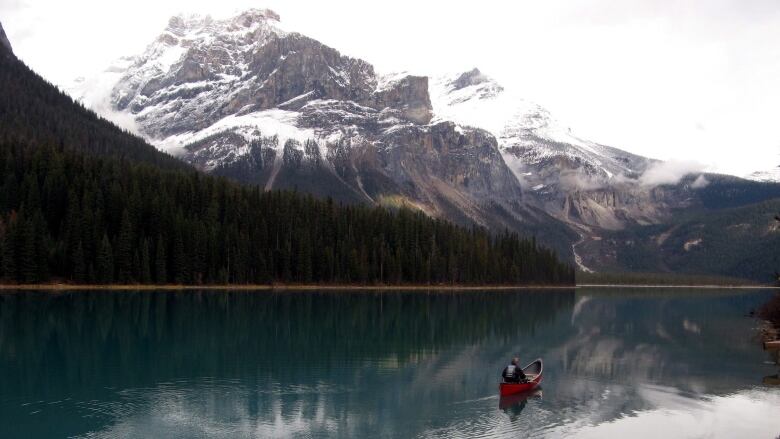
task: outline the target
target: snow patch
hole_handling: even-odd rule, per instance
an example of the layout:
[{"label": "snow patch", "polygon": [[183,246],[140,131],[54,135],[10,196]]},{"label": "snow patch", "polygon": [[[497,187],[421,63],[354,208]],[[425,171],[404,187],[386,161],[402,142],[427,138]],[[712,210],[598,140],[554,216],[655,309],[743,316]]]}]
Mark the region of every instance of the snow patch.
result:
[{"label": "snow patch", "polygon": [[302,143],[307,140],[315,138],[315,130],[296,127],[296,123],[299,113],[297,112],[278,109],[272,109],[241,115],[231,115],[221,119],[207,128],[194,132],[189,132],[171,136],[164,139],[154,140],[154,144],[159,149],[175,155],[181,154],[185,146],[215,134],[230,130],[242,135],[250,142],[253,138],[255,129],[265,136],[277,135],[279,139],[278,150],[282,149],[287,140],[294,140]]},{"label": "snow patch", "polygon": [[685,251],[689,251],[694,247],[698,246],[704,241],[700,238],[691,240],[685,242],[683,246]]}]

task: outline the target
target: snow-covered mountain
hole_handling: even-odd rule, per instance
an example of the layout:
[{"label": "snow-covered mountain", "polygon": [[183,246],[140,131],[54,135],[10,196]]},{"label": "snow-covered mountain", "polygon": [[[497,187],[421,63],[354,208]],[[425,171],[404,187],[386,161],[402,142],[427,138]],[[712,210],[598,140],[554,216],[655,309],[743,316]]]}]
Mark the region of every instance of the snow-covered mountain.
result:
[{"label": "snow-covered mountain", "polygon": [[278,15],[268,9],[252,9],[225,20],[182,15],[171,18],[165,30],[140,55],[122,58],[101,74],[76,82],[70,93],[109,119],[140,134],[154,144],[206,171],[258,184],[267,189],[291,188],[348,202],[366,202],[393,206],[404,205],[459,222],[530,233],[562,252],[571,253],[572,244],[584,239],[597,239],[601,232],[668,220],[674,210],[703,204],[697,194],[713,177],[681,173],[663,184],[649,184],[647,177],[665,164],[577,137],[545,109],[510,92],[477,69],[440,78],[400,74],[380,75],[369,62],[345,56],[320,42],[284,28]]},{"label": "snow-covered mountain", "polygon": [[70,92],[100,113],[133,129],[160,148],[177,155],[201,169],[261,185],[267,189],[292,188],[345,201],[409,206],[438,217],[500,229],[507,228],[538,235],[540,239],[564,251],[575,235],[566,226],[554,220],[531,199],[524,201],[523,189],[503,159],[494,136],[488,132],[433,117],[427,77],[408,75],[378,75],[370,63],[343,55],[317,41],[283,28],[278,16],[273,11],[253,9],[222,21],[200,16],[178,16],[171,18],[166,29],[138,56],[124,58],[98,76],[78,82]]},{"label": "snow-covered mountain", "polygon": [[580,169],[583,174],[593,179],[608,179],[619,176],[638,178],[653,161],[620,150],[578,138],[542,107],[506,90],[499,84],[476,69],[462,73],[438,78],[431,83],[432,100],[436,117],[486,129],[496,135],[503,153],[519,178],[532,187],[541,182],[535,170],[561,160],[569,163],[571,168]]},{"label": "snow-covered mountain", "polygon": [[[569,128],[559,122],[546,109],[511,92],[477,69],[463,73],[437,78],[431,86],[435,119],[456,121],[460,124],[481,127],[495,134],[503,157],[524,189],[531,192],[549,213],[586,234],[597,233],[598,229],[618,230],[632,225],[650,224],[663,221],[674,208],[687,207],[692,197],[685,193],[697,188],[689,186],[660,188],[644,177],[648,171],[656,170],[664,163],[577,137]],[[681,172],[671,178],[673,184],[681,182],[687,173]]]}]

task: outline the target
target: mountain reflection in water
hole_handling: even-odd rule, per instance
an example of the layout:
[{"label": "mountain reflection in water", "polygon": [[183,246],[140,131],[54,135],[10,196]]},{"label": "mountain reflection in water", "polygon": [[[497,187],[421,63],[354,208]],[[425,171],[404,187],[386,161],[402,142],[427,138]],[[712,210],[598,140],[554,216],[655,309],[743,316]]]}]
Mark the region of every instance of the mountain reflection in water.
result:
[{"label": "mountain reflection in water", "polygon": [[[64,436],[105,437],[425,436],[432,437],[470,436],[597,437],[608,435],[641,437],[662,431],[648,426],[659,422],[670,428],[667,437],[686,437],[701,434],[722,437],[780,434],[777,416],[761,416],[780,404],[780,390],[760,384],[764,377],[778,372],[751,338],[753,321],[743,316],[769,293],[682,291],[658,292],[581,290],[574,291],[448,292],[118,292],[90,291],[61,293],[7,292],[0,297],[0,437],[41,437]],[[527,361],[540,356],[545,361],[544,394],[505,405],[496,392],[500,371],[513,354]]]}]

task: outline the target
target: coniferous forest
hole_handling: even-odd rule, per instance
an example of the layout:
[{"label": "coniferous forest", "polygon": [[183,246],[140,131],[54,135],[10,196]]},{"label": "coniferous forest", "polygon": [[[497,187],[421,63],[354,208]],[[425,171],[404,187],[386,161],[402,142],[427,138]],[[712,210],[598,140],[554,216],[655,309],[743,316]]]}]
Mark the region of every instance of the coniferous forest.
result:
[{"label": "coniferous forest", "polygon": [[491,235],[481,228],[467,229],[408,210],[390,211],[382,208],[340,205],[291,192],[268,192],[192,171],[168,170],[115,158],[96,158],[54,147],[28,148],[4,144],[0,146],[0,169],[4,170],[0,196],[0,236],[2,240],[1,270],[6,281],[32,283],[60,279],[81,283],[180,283],[184,284],[293,282],[368,283],[466,283],[470,284],[573,283],[573,270],[557,260],[555,254],[513,234]]},{"label": "coniferous forest", "polygon": [[221,178],[204,175],[94,115],[49,84],[10,54],[0,54],[0,223],[0,274],[3,282],[26,283],[61,281],[80,283],[166,283],[197,284],[224,283],[349,283],[384,284],[441,283],[480,284],[574,284],[574,269],[560,262],[554,253],[512,233],[494,235],[481,228],[465,228],[412,211],[392,211],[376,207],[343,205],[291,192],[266,192]]}]

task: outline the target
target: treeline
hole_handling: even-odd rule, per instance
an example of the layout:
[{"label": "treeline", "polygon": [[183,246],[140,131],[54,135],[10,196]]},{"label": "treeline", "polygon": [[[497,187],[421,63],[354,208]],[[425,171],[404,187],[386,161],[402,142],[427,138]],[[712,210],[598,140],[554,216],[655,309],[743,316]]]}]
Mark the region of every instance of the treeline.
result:
[{"label": "treeline", "polygon": [[362,206],[344,206],[291,192],[265,192],[256,187],[246,187],[190,170],[167,170],[146,164],[110,157],[91,157],[59,146],[24,147],[0,143],[0,168],[3,174],[0,189],[0,270],[4,282],[33,283],[60,280],[81,283],[170,283],[193,284],[230,283],[309,282],[387,284],[418,283],[511,284],[574,284],[574,269],[559,262],[554,253],[509,232],[496,237],[479,228],[467,229],[408,210],[393,211]]}]

